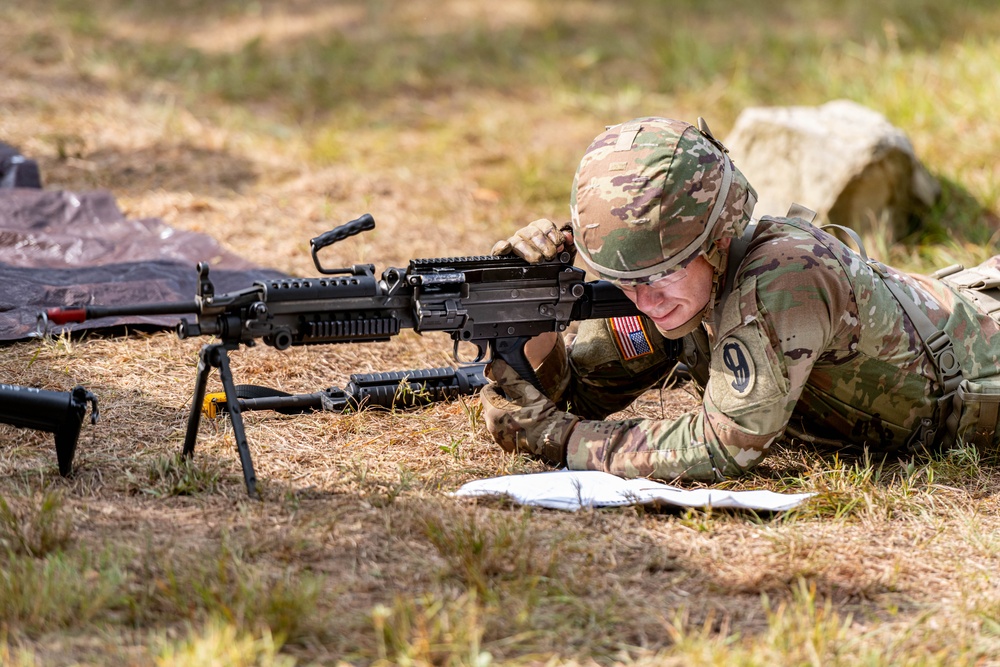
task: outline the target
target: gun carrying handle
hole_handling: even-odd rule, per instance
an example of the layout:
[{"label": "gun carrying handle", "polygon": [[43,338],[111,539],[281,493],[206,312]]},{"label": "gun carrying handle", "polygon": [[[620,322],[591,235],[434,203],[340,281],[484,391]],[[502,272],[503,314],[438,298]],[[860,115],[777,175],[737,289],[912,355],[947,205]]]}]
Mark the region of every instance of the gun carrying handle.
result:
[{"label": "gun carrying handle", "polygon": [[360,217],[314,238],[310,240],[311,254],[314,264],[319,272],[326,275],[341,273],[349,273],[351,269],[327,269],[322,266],[317,254],[319,250],[351,236],[370,230],[375,228],[375,222],[372,215],[366,213]]}]

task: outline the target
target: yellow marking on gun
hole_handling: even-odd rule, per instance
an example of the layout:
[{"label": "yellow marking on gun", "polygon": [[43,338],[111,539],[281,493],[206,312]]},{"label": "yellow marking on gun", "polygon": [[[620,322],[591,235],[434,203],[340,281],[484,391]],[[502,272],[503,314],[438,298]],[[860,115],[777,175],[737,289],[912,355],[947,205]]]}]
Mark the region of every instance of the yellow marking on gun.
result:
[{"label": "yellow marking on gun", "polygon": [[218,415],[220,403],[225,404],[226,402],[226,396],[224,392],[218,392],[216,393],[206,394],[202,407],[202,412],[204,416],[210,419],[214,419]]}]

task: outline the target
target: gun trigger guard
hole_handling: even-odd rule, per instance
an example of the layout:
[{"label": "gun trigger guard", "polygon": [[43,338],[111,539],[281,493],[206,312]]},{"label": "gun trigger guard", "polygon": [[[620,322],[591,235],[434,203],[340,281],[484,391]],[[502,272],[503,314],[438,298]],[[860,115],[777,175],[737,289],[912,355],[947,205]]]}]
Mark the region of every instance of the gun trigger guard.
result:
[{"label": "gun trigger guard", "polygon": [[[494,356],[492,352],[492,347],[488,343],[484,344],[479,341],[461,341],[456,339],[454,342],[453,355],[454,360],[462,364],[469,364],[488,363],[492,362]],[[459,353],[459,344],[462,342],[470,342],[476,346],[477,350],[477,356],[471,361],[461,359]],[[487,352],[490,352],[489,358],[486,359]]]}]

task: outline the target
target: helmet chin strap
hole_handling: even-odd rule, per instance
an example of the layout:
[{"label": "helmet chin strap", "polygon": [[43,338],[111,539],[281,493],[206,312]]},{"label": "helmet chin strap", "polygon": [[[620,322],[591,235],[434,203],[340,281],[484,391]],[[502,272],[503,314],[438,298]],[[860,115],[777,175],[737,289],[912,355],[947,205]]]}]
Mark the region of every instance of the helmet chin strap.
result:
[{"label": "helmet chin strap", "polygon": [[[690,319],[679,326],[672,329],[666,330],[657,325],[657,330],[667,339],[678,339],[692,332],[704,321],[712,321],[720,286],[727,273],[729,254],[729,246],[722,247],[717,243],[713,243],[707,252],[701,255],[714,269],[713,281],[709,297],[704,307]],[[747,198],[744,204],[744,214],[743,219],[749,222],[757,200],[756,193],[752,188],[748,188]],[[737,231],[742,232],[743,228]]]}]

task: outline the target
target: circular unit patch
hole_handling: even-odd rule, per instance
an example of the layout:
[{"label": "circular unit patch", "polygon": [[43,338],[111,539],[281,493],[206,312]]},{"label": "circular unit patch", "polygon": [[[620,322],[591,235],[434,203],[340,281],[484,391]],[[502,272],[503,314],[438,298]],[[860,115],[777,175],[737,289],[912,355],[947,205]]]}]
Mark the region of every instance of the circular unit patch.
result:
[{"label": "circular unit patch", "polygon": [[749,395],[755,385],[756,375],[753,360],[746,345],[735,337],[729,337],[722,342],[721,349],[722,359],[724,370],[724,374],[733,393],[739,397],[745,397]]}]

